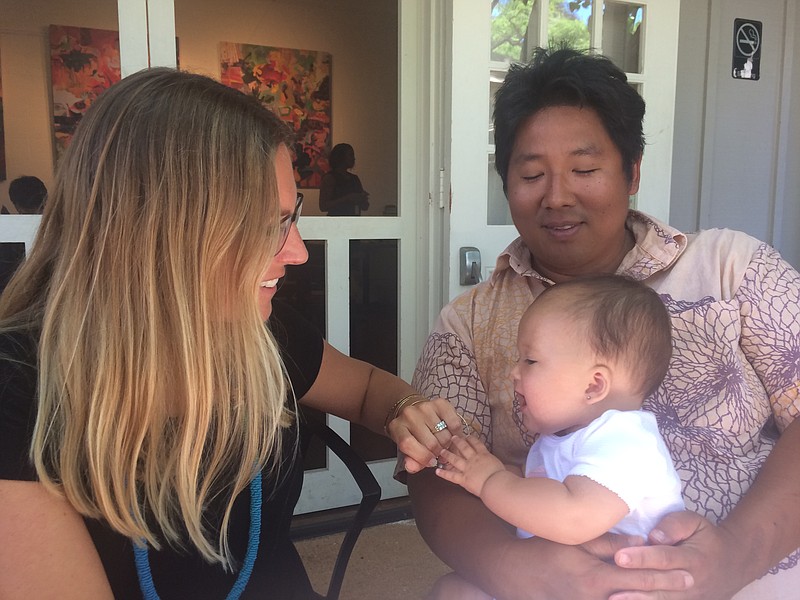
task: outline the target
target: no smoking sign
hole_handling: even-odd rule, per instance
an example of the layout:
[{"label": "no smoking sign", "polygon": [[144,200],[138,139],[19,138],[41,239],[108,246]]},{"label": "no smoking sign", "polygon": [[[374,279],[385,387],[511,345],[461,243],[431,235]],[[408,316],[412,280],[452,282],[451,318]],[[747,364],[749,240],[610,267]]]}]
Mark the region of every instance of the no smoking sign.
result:
[{"label": "no smoking sign", "polygon": [[734,20],[733,39],[732,77],[739,79],[759,80],[760,75],[760,65],[762,38],[762,22],[738,18]]}]

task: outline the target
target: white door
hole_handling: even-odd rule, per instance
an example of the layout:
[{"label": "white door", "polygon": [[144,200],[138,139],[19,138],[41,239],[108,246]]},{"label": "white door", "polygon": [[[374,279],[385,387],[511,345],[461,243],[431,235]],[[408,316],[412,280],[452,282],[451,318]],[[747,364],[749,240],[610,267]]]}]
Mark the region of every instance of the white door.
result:
[{"label": "white door", "polygon": [[[459,248],[476,246],[482,254],[482,278],[488,277],[494,267],[496,257],[517,234],[512,224],[500,182],[493,166],[493,148],[490,128],[491,96],[502,81],[508,66],[507,57],[523,61],[540,41],[569,34],[579,37],[584,45],[607,55],[626,72],[629,80],[644,97],[647,107],[644,129],[647,144],[642,165],[642,182],[633,206],[666,222],[669,216],[672,141],[680,0],[639,0],[628,2],[589,0],[574,2],[548,0],[453,0],[450,7],[452,11],[452,51],[451,104],[452,150],[450,156],[452,200],[449,247],[449,298],[468,288],[459,283]],[[497,44],[499,38],[511,38],[517,42]],[[491,43],[493,26],[495,30],[495,43]]]},{"label": "white door", "polygon": [[[299,229],[314,251],[315,267],[322,265],[320,290],[312,290],[324,317],[326,337],[336,347],[347,354],[371,336],[353,334],[352,322],[368,322],[376,314],[389,323],[390,333],[372,336],[390,358],[390,368],[410,380],[418,349],[429,324],[425,300],[430,286],[417,269],[420,225],[428,222],[428,178],[424,119],[416,118],[427,97],[427,87],[419,87],[417,59],[424,59],[415,37],[426,0],[401,11],[397,0],[350,0],[326,4],[292,1],[234,0],[224,3],[200,0],[89,0],[76,10],[51,0],[15,19],[13,29],[1,31],[6,91],[6,119],[18,119],[23,112],[10,90],[22,77],[10,77],[7,65],[17,64],[21,52],[11,52],[24,42],[37,71],[25,76],[41,86],[41,111],[23,117],[44,131],[52,118],[44,98],[51,83],[43,65],[49,64],[46,35],[48,23],[76,22],[91,27],[120,30],[122,72],[127,75],[149,65],[174,66],[177,58],[182,68],[219,78],[218,43],[223,41],[325,51],[333,54],[333,131],[337,141],[364,140],[355,144],[361,178],[378,157],[391,156],[390,166],[372,180],[369,216],[349,217],[313,216],[318,190],[304,189],[307,204]],[[319,468],[309,469],[298,513],[355,504],[361,496],[345,467],[329,452]],[[399,30],[407,51],[403,63],[404,96],[399,101],[393,91],[390,101],[378,102],[379,95],[363,93],[340,94],[343,89],[359,89],[365,79],[382,82],[385,76],[394,90],[397,86]],[[0,241],[30,243],[40,220],[38,216],[4,215],[0,219]],[[384,498],[406,494],[406,488],[393,480],[394,448],[374,452],[370,466],[382,486]],[[48,129],[43,136],[48,148],[9,146],[9,165],[16,167],[23,151],[49,156],[51,134]],[[340,419],[329,418],[331,426],[356,446],[368,437]],[[390,67],[378,74],[372,61],[377,47],[390,54],[378,61]],[[344,35],[342,22],[350,27],[357,20],[365,35]],[[405,123],[398,128],[398,116],[393,107],[401,105]],[[410,26],[400,28],[397,22],[399,12]],[[379,300],[392,309],[376,311]],[[397,155],[403,154],[402,168],[397,167]],[[353,98],[376,106],[353,103]],[[0,8],[13,0],[0,0]],[[418,302],[418,289],[424,302]]]}]

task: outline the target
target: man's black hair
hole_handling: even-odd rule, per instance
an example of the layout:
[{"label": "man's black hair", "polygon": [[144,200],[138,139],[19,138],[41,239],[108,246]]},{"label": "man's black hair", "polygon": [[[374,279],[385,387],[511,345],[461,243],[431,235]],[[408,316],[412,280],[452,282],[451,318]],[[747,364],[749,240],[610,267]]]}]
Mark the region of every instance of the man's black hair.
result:
[{"label": "man's black hair", "polygon": [[551,50],[537,48],[529,64],[512,64],[495,98],[494,118],[495,134],[495,165],[506,189],[510,158],[520,125],[527,119],[542,109],[555,106],[572,106],[594,110],[622,157],[623,169],[628,180],[632,179],[634,163],[642,156],[644,148],[642,125],[645,109],[644,99],[628,84],[626,75],[607,57],[589,54],[566,48]]}]

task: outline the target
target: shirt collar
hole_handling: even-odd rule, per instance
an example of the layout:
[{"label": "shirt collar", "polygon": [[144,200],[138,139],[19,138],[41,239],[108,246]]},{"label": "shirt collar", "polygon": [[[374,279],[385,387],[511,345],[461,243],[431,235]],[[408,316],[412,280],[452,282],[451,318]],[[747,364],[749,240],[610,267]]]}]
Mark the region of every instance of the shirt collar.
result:
[{"label": "shirt collar", "polygon": [[[674,228],[638,211],[630,210],[626,222],[626,227],[633,233],[635,240],[634,248],[626,254],[617,272],[638,279],[643,279],[672,265],[684,250],[687,243],[686,235]],[[551,286],[552,281],[538,273],[532,265],[532,255],[520,236],[505,248],[496,261],[496,267],[490,280],[494,284],[504,271],[510,269],[524,277],[534,277]]]}]

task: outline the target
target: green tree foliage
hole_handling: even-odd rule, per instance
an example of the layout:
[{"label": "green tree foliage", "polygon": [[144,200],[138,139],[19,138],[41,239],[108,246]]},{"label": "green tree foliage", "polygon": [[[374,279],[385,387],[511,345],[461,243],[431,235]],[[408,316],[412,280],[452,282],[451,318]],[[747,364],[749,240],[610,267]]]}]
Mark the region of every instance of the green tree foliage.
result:
[{"label": "green tree foliage", "polygon": [[550,21],[548,29],[548,44],[551,48],[556,47],[567,47],[579,50],[585,50],[589,48],[590,44],[590,34],[587,25],[575,18],[563,18]]},{"label": "green tree foliage", "polygon": [[532,50],[528,43],[527,36],[531,14],[536,2],[548,2],[548,45],[552,47],[565,45],[578,49],[588,49],[590,44],[589,28],[573,13],[577,10],[591,8],[591,0],[568,1],[556,0],[493,0],[492,5],[491,54],[493,60],[525,61]]},{"label": "green tree foliage", "polygon": [[526,42],[528,24],[533,6],[538,0],[494,0],[492,6],[491,47],[491,55],[493,60],[502,60],[519,61],[527,58],[522,55]]},{"label": "green tree foliage", "polygon": [[588,49],[590,45],[590,35],[588,25],[579,19],[574,13],[580,9],[591,9],[591,0],[571,1],[549,0],[548,44],[551,47],[568,47],[580,50]]}]

